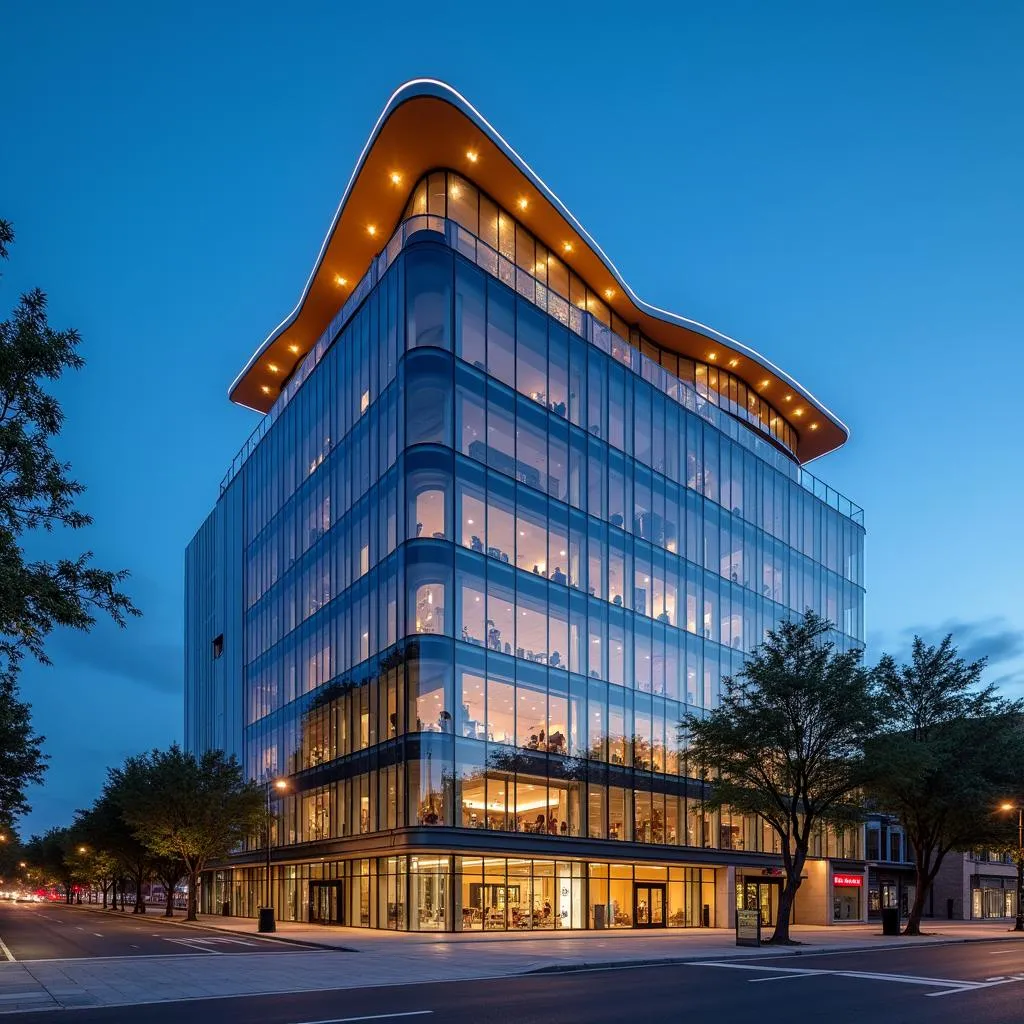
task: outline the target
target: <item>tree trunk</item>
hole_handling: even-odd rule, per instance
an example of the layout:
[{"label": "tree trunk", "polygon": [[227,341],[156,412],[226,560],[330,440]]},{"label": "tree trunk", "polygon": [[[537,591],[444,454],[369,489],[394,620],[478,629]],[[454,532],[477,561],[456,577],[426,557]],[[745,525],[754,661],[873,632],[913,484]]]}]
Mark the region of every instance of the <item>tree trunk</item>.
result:
[{"label": "tree trunk", "polygon": [[168,879],[162,879],[165,889],[166,903],[164,915],[165,918],[173,918],[173,909],[174,893],[176,885],[176,880]]},{"label": "tree trunk", "polygon": [[786,881],[782,889],[777,914],[777,922],[771,939],[768,944],[781,945],[789,945],[795,943],[790,937],[790,921],[796,895],[802,881],[801,876],[806,854],[798,853],[794,856],[791,870],[787,874]]},{"label": "tree trunk", "polygon": [[187,910],[186,921],[197,921],[197,906],[198,886],[199,872],[189,871],[189,890],[187,902]]},{"label": "tree trunk", "polygon": [[102,887],[102,909],[105,910],[107,906],[107,894],[109,886],[105,884]]},{"label": "tree trunk", "polygon": [[117,910],[117,881],[115,877],[112,881],[110,886],[111,890],[111,909],[115,911]]},{"label": "tree trunk", "polygon": [[925,850],[913,842],[915,857],[915,881],[916,885],[915,898],[909,914],[907,923],[903,933],[906,936],[920,936],[920,923],[927,895],[930,890],[941,859],[932,864],[933,848]]},{"label": "tree trunk", "polygon": [[125,900],[126,880],[122,878],[120,881],[120,890],[121,898],[120,905],[120,909],[123,913],[126,909],[125,904]]},{"label": "tree trunk", "polygon": [[134,914],[145,914],[145,907],[143,899],[143,885],[142,876],[141,874],[136,877],[136,883],[135,887],[136,893],[135,905],[133,909]]}]

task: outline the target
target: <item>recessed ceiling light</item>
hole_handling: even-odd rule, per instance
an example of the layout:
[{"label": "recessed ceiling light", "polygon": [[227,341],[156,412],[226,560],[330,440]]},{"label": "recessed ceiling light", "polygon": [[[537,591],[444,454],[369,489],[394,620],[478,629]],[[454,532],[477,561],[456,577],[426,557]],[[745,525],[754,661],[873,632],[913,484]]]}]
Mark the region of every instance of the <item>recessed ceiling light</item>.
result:
[{"label": "recessed ceiling light", "polygon": [[715,361],[717,358],[717,353],[712,352],[708,354],[708,359],[711,361]]},{"label": "recessed ceiling light", "polygon": [[396,171],[390,172],[389,178],[392,184],[397,186],[401,183],[402,179],[402,174]]},{"label": "recessed ceiling light", "polygon": [[729,367],[735,368],[738,364],[739,360],[735,358],[731,360],[728,362]]},{"label": "recessed ceiling light", "polygon": [[817,430],[819,425],[816,421],[815,423],[810,424],[810,429],[813,430]]},{"label": "recessed ceiling light", "polygon": [[367,231],[370,236],[375,236],[377,232],[377,229],[375,225],[372,224],[367,226]]},{"label": "recessed ceiling light", "polygon": [[802,416],[804,412],[805,411],[801,408],[797,408],[799,409],[794,410],[794,415],[798,416]]},{"label": "recessed ceiling light", "polygon": [[264,394],[270,394],[272,389],[268,385],[264,385],[260,388]]},{"label": "recessed ceiling light", "polygon": [[604,291],[604,295],[606,299],[610,300],[614,297],[615,293],[614,289],[610,288],[606,288]]},{"label": "recessed ceiling light", "polygon": [[290,351],[294,354],[298,354],[300,350],[299,346],[296,344],[290,344],[288,347]]},{"label": "recessed ceiling light", "polygon": [[784,396],[784,401],[789,402],[793,399],[791,394],[788,394]]},{"label": "recessed ceiling light", "polygon": [[347,278],[341,275],[335,275],[335,282],[339,287],[343,287],[347,285]]},{"label": "recessed ceiling light", "polygon": [[274,363],[267,363],[269,371],[275,374],[279,372],[279,367]]},{"label": "recessed ceiling light", "polygon": [[474,150],[469,150],[466,154],[468,160],[473,163],[476,163],[478,159],[478,153]]},{"label": "recessed ceiling light", "polygon": [[761,389],[767,388],[770,384],[770,380],[763,380],[760,385]]},{"label": "recessed ceiling light", "polygon": [[518,205],[521,210],[527,209],[529,200],[525,197],[520,197],[518,200]]},{"label": "recessed ceiling light", "polygon": [[571,242],[565,241],[563,244],[563,250],[568,253],[573,252],[573,246]]}]

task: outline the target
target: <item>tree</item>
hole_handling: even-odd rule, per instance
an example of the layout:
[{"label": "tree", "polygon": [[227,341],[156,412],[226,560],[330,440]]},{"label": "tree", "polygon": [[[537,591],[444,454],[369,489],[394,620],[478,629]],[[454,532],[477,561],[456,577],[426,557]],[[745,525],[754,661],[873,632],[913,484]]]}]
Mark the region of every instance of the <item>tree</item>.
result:
[{"label": "tree", "polygon": [[66,903],[72,904],[76,879],[76,865],[71,855],[78,840],[72,829],[54,827],[40,836],[32,836],[26,846],[27,861],[38,870],[45,885],[57,886],[63,889]]},{"label": "tree", "polygon": [[123,773],[124,785],[121,798],[124,817],[139,839],[157,856],[181,859],[189,878],[187,920],[195,920],[197,916],[197,894],[200,875],[209,861],[226,858],[251,832],[265,825],[264,793],[262,787],[245,779],[237,759],[218,750],[205,752],[199,758],[175,745],[165,751],[156,750],[132,760],[132,771]]},{"label": "tree", "polygon": [[858,789],[864,778],[863,746],[878,726],[879,708],[869,672],[861,666],[861,651],[838,652],[827,636],[832,624],[808,610],[801,620],[782,622],[746,660],[737,677],[723,680],[724,692],[719,706],[703,717],[691,713],[681,723],[690,761],[708,781],[709,794],[705,805],[713,809],[727,805],[743,813],[762,817],[780,838],[785,876],[772,943],[789,944],[790,916],[813,835],[823,826],[841,827],[859,821]]},{"label": "tree", "polygon": [[867,746],[871,769],[868,791],[879,808],[900,818],[915,855],[916,889],[904,934],[920,935],[920,922],[930,889],[948,852],[993,844],[1001,827],[993,811],[1005,797],[1024,790],[1024,732],[1021,725],[1024,702],[1000,698],[994,685],[978,688],[986,660],[968,663],[961,657],[948,634],[937,647],[915,636],[909,663],[899,667],[891,656],[883,656],[875,672],[884,706],[887,728]]},{"label": "tree", "polygon": [[[146,913],[142,889],[152,876],[154,858],[147,846],[139,840],[134,831],[124,818],[118,770],[109,770],[103,793],[88,812],[79,812],[78,825],[90,848],[105,851],[113,859],[112,886],[116,887],[124,879],[130,880],[135,890],[133,913]],[[122,910],[124,901],[124,887],[122,883]],[[115,899],[113,909],[117,909]]]},{"label": "tree", "polygon": [[[92,521],[75,503],[85,488],[70,476],[70,465],[58,459],[51,446],[63,427],[64,415],[59,403],[46,389],[47,383],[59,380],[66,370],[79,370],[84,362],[78,352],[79,336],[75,330],[56,331],[48,324],[46,295],[37,288],[21,296],[9,320],[0,322],[0,819],[28,811],[24,787],[41,780],[45,765],[41,738],[31,730],[29,705],[18,700],[17,673],[26,653],[45,665],[50,663],[44,645],[55,626],[88,631],[102,612],[122,627],[129,616],[140,614],[121,588],[128,572],[96,568],[90,551],[52,562],[27,560],[23,544],[28,535],[40,530],[50,532],[59,527],[78,531]],[[6,259],[15,234],[9,223],[0,219],[0,259]]]}]

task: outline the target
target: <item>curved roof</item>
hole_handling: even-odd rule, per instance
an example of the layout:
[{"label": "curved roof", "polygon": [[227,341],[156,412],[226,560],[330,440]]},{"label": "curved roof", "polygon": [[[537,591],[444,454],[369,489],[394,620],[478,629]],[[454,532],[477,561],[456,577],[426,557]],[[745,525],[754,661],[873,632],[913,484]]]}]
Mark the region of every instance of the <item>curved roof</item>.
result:
[{"label": "curved roof", "polygon": [[[418,78],[402,85],[390,98],[361,152],[297,305],[257,349],[228,389],[231,400],[264,413],[270,410],[284,380],[315,343],[388,238],[405,209],[409,188],[427,171],[444,167],[456,170],[479,185],[549,247],[596,291],[613,294],[607,305],[664,349],[725,367],[769,401],[797,431],[796,458],[803,464],[841,446],[850,436],[845,424],[788,374],[748,346],[705,325],[641,300],[587,231],[536,174],[466,99],[444,82]],[[563,255],[566,241],[572,245],[571,253]]]}]

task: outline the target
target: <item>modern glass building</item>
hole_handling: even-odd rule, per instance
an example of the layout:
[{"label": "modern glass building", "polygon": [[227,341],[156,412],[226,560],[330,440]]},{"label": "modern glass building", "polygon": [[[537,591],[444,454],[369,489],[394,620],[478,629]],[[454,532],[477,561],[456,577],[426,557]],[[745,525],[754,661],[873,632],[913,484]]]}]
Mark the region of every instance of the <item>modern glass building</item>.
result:
[{"label": "modern glass building", "polygon": [[[846,440],[844,424],[783,371],[732,338],[642,302],[565,207],[466,101],[444,84],[419,80],[393,95],[360,158],[296,310],[264,342],[231,387],[232,399],[266,414],[224,478],[218,503],[186,552],[186,737],[191,750],[219,747],[237,754],[252,778],[288,781],[274,796],[271,897],[280,917],[383,928],[469,931],[726,925],[735,906],[759,906],[772,918],[781,865],[770,829],[758,820],[704,811],[676,730],[685,711],[714,707],[721,683],[772,625],[809,607],[834,621],[842,647],[863,644],[863,512],[802,468]],[[867,913],[838,891],[864,870],[859,832],[818,835],[796,920],[829,920],[842,895],[844,920]],[[268,900],[264,853],[258,843],[204,881],[207,910],[229,899],[236,913],[253,913]]]}]

